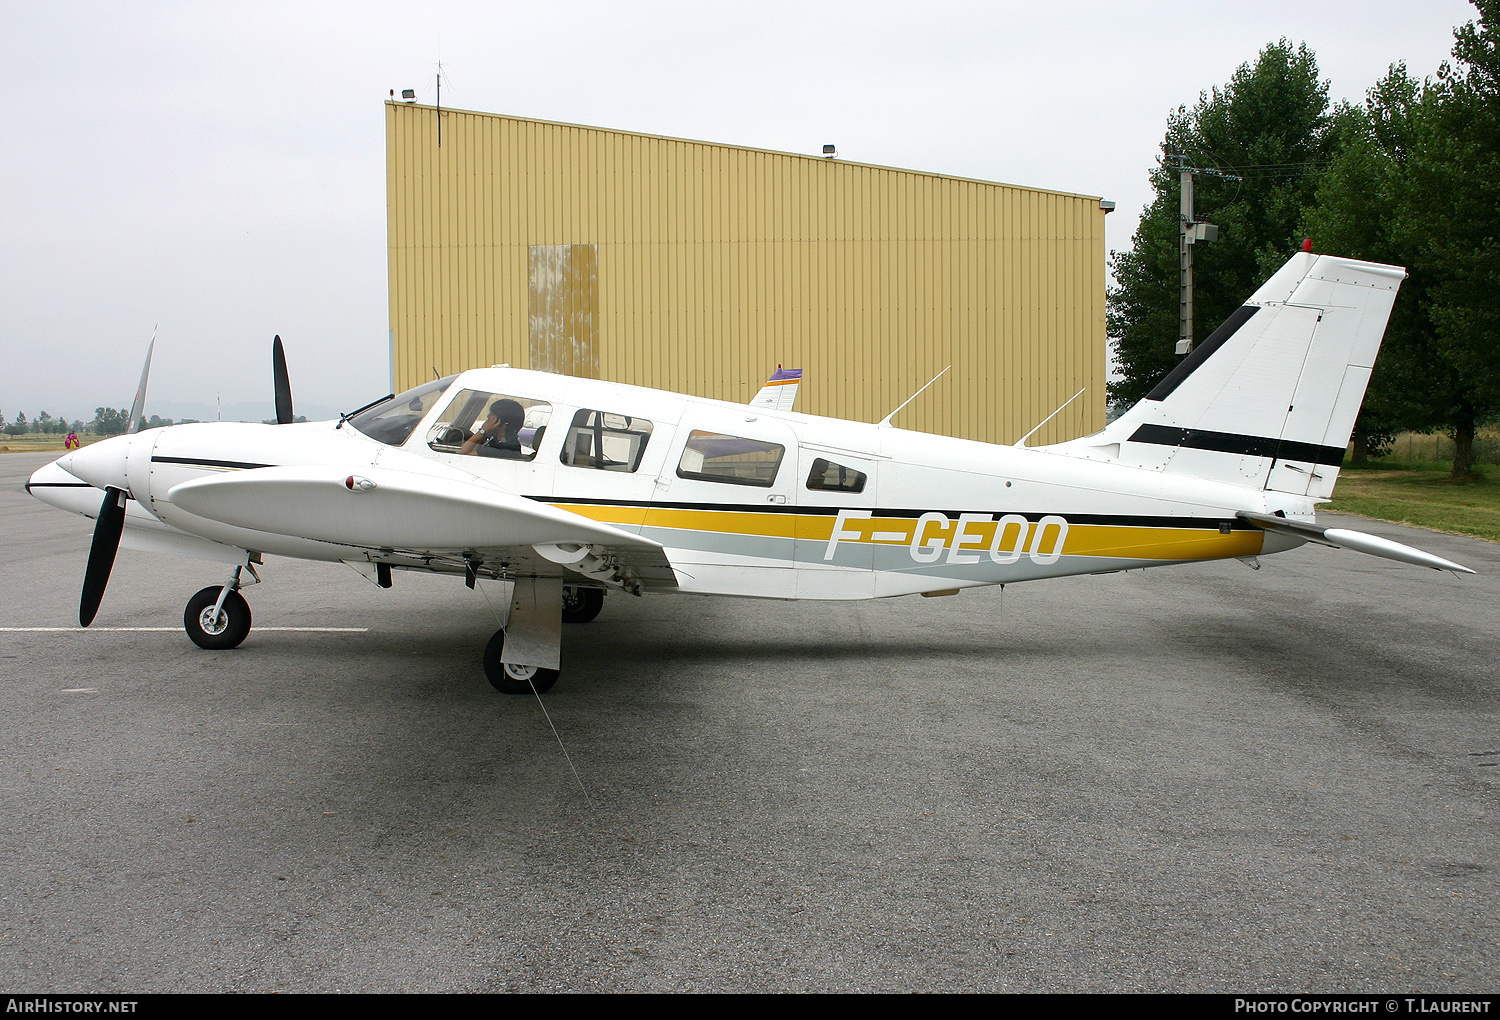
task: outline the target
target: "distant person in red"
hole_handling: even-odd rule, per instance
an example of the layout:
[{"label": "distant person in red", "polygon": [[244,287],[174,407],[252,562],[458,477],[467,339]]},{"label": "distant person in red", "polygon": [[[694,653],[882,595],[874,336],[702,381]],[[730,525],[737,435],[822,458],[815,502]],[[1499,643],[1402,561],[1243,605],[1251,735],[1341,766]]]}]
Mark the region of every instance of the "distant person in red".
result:
[{"label": "distant person in red", "polygon": [[65,439],[65,449],[77,449],[82,446],[75,432],[70,431]]}]

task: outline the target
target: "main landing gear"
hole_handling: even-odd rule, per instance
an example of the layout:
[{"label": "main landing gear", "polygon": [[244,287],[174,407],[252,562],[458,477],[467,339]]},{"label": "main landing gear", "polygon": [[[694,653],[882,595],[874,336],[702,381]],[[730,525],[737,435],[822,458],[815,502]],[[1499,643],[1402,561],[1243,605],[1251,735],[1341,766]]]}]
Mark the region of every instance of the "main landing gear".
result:
[{"label": "main landing gear", "polygon": [[559,677],[561,622],[587,622],[597,617],[602,607],[604,592],[598,588],[564,585],[558,578],[518,578],[514,585],[506,626],[495,633],[486,645],[482,662],[486,677],[497,690],[509,694],[543,693],[551,689]]},{"label": "main landing gear", "polygon": [[493,635],[485,647],[483,658],[483,666],[486,677],[495,689],[506,694],[545,693],[553,687],[560,675],[560,670],[503,662],[506,639],[506,630],[502,628]]},{"label": "main landing gear", "polygon": [[[184,614],[184,627],[190,639],[200,647],[211,650],[225,650],[235,648],[245,640],[251,629],[252,617],[248,603],[240,593],[243,567],[236,566],[227,584],[204,587],[188,601]],[[260,581],[251,565],[252,584]]]},{"label": "main landing gear", "polygon": [[568,623],[587,623],[596,618],[602,609],[605,593],[601,588],[570,586],[563,587],[562,606],[562,621]]}]

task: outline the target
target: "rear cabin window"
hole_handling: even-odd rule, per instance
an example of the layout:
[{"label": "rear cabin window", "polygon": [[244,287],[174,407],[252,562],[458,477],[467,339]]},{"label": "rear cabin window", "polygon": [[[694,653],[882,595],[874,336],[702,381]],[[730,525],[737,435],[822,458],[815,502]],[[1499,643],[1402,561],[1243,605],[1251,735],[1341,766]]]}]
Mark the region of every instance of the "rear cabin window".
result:
[{"label": "rear cabin window", "polygon": [[652,423],[645,419],[584,408],[575,414],[563,443],[560,459],[563,464],[575,467],[627,472],[634,472],[638,468],[652,431]]},{"label": "rear cabin window", "polygon": [[865,473],[823,458],[817,458],[812,463],[811,470],[806,482],[806,487],[811,490],[832,491],[856,493],[862,492],[868,479]]},{"label": "rear cabin window", "polygon": [[749,486],[770,487],[773,483],[785,451],[783,446],[763,441],[695,430],[690,433],[676,472],[678,477]]},{"label": "rear cabin window", "polygon": [[433,450],[445,453],[528,461],[534,459],[551,415],[551,405],[545,402],[508,394],[465,389],[455,397],[428,431],[428,444]]}]

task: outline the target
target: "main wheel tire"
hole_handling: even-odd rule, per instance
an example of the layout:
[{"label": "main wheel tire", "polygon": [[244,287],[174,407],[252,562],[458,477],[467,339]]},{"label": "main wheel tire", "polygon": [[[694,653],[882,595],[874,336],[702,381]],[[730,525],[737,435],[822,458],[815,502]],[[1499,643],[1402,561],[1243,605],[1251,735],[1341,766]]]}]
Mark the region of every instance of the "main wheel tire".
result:
[{"label": "main wheel tire", "polygon": [[184,625],[189,638],[200,647],[211,650],[225,650],[235,648],[244,641],[251,629],[252,617],[249,605],[237,590],[230,592],[225,599],[221,610],[215,619],[213,610],[223,589],[223,585],[214,585],[201,590],[188,601],[184,614]]},{"label": "main wheel tire", "polygon": [[573,586],[565,586],[563,590],[562,607],[562,621],[569,623],[586,623],[596,618],[602,609],[604,598],[604,590],[597,588]]},{"label": "main wheel tire", "polygon": [[483,666],[486,677],[495,689],[506,694],[517,694],[544,693],[551,689],[559,677],[558,670],[502,663],[505,634],[503,629],[496,632],[486,645],[483,658]]}]

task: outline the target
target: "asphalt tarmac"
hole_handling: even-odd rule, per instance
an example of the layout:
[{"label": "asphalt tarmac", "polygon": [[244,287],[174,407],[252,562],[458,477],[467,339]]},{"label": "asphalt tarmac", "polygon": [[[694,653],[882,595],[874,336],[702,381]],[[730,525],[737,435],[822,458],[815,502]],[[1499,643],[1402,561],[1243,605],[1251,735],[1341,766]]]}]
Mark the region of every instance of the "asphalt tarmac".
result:
[{"label": "asphalt tarmac", "polygon": [[[344,566],[269,560],[248,596],[257,628],[237,651],[201,652],[180,630],[186,599],[226,573],[219,565],[121,550],[99,617],[90,631],[0,631],[0,987],[9,992],[350,991],[924,991],[1493,992],[1500,984],[1500,545],[1369,522],[1355,524],[1479,569],[1465,578],[1313,545],[1265,560],[1257,573],[1234,561],[850,605],[612,595],[595,623],[566,626],[562,679],[544,701],[499,695],[482,677],[479,654],[496,625],[489,601],[457,580],[400,573],[385,591]],[[92,524],[30,499],[20,484],[51,455],[0,454],[0,628],[72,628]]]}]

